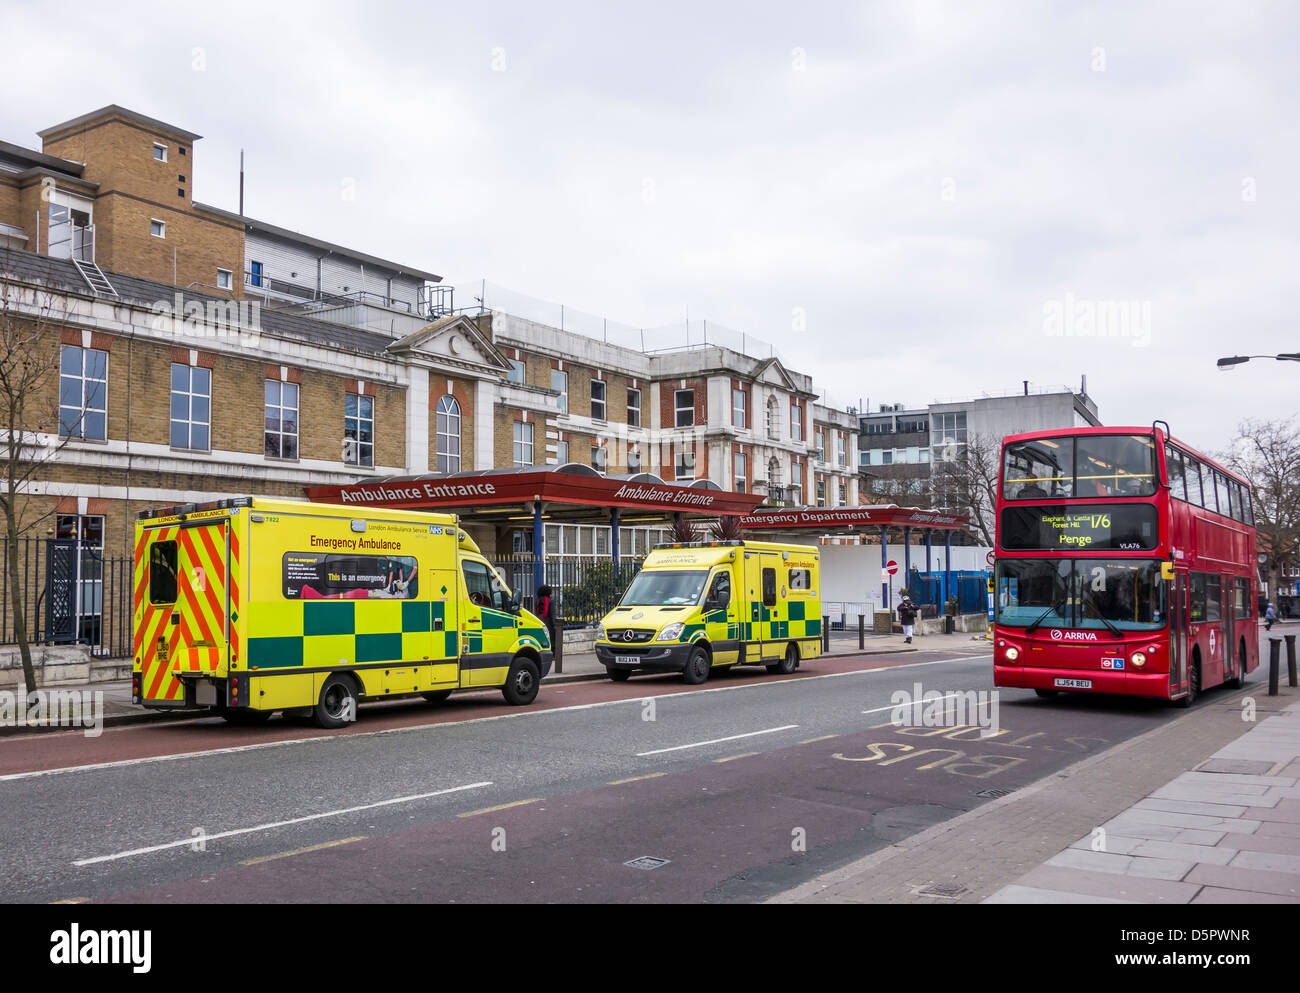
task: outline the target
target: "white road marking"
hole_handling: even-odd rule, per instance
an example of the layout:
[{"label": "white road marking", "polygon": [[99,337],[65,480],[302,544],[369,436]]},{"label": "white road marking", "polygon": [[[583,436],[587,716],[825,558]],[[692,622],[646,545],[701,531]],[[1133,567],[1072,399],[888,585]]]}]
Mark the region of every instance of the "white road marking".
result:
[{"label": "white road marking", "polygon": [[636,757],[644,757],[671,752],[721,743],[798,728],[797,723],[774,728],[740,734],[707,741],[675,746],[636,754]]},{"label": "white road marking", "polygon": [[882,707],[862,711],[861,713],[865,715],[903,708],[912,709],[944,700],[950,700],[960,697],[964,697],[965,693],[951,693],[946,695],[939,697],[916,701],[910,704],[905,704],[889,705]]},{"label": "white road marking", "polygon": [[72,865],[79,867],[119,860],[181,847],[194,845],[199,839],[205,842],[319,820],[326,818],[435,797],[491,786],[492,782],[479,782],[432,792],[395,798],[337,810],[308,815],[302,817],[204,835],[200,838],[193,836],[170,842],[107,855],[75,860]]},{"label": "white road marking", "polygon": [[[414,725],[341,735],[325,735],[154,756],[0,775],[0,783],[69,773],[98,771],[130,766],[136,767],[152,763],[197,758],[277,747],[347,740],[358,738],[459,727],[478,723],[567,713],[575,711],[628,704],[640,706],[645,699],[750,690],[795,685],[815,680],[855,676],[992,657],[992,652],[931,661],[805,676],[796,680],[783,679],[681,692],[643,693],[634,698],[568,706],[535,711],[517,710],[508,713],[465,720]],[[135,730],[131,727],[108,729],[114,733]]]}]

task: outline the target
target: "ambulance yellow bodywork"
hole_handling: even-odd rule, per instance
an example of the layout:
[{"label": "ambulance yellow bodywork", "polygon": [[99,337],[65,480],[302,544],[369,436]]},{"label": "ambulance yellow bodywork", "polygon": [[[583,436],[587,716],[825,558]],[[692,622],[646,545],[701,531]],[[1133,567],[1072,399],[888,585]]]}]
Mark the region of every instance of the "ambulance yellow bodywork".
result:
[{"label": "ambulance yellow bodywork", "polygon": [[732,541],[656,545],[617,607],[602,619],[596,642],[597,657],[613,680],[625,680],[634,672],[682,672],[687,683],[701,684],[713,670],[739,665],[765,665],[770,672],[793,673],[802,661],[821,655],[822,637],[819,551],[817,547],[753,541]]},{"label": "ambulance yellow bodywork", "polygon": [[340,727],[355,719],[357,702],[416,694],[439,702],[457,690],[499,686],[510,704],[531,704],[552,662],[552,647],[544,622],[522,609],[453,515],[381,510],[249,497],[143,512],[136,523],[133,594],[133,702],[152,709],[206,710],[240,723],[260,722],[278,710],[314,718],[323,727]]}]

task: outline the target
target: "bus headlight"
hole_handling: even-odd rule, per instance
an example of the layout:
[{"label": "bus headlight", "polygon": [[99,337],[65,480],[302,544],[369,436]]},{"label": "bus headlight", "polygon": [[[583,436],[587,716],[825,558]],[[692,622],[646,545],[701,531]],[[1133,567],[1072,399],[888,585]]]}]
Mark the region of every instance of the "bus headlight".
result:
[{"label": "bus headlight", "polygon": [[657,636],[656,641],[674,641],[679,638],[685,626],[683,622],[675,622],[664,627]]},{"label": "bus headlight", "polygon": [[1006,658],[1010,661],[1015,661],[1019,658],[1020,651],[1017,647],[1011,646],[1006,648],[1005,653]]},{"label": "bus headlight", "polygon": [[1146,654],[1140,651],[1132,654],[1131,661],[1134,666],[1140,668],[1146,664],[1147,658]]}]

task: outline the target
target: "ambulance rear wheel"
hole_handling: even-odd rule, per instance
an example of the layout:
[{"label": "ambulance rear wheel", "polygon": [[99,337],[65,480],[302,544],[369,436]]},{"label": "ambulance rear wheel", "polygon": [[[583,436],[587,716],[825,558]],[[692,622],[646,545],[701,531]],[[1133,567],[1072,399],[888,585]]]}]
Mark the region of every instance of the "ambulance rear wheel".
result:
[{"label": "ambulance rear wheel", "polygon": [[798,667],[799,659],[797,648],[792,644],[787,646],[787,648],[784,658],[781,662],[771,664],[766,667],[769,672],[787,675],[794,673]]},{"label": "ambulance rear wheel", "polygon": [[702,648],[697,647],[693,652],[683,672],[684,681],[690,685],[699,685],[706,681],[710,673],[710,660],[707,652]]},{"label": "ambulance rear wheel", "polygon": [[628,680],[631,675],[631,670],[610,668],[606,670],[608,675],[614,682],[623,682]]},{"label": "ambulance rear wheel", "polygon": [[520,655],[515,657],[508,674],[507,680],[502,690],[504,697],[509,704],[519,706],[529,705],[535,700],[540,686],[540,675],[536,664],[526,656]]},{"label": "ambulance rear wheel", "polygon": [[321,728],[334,729],[345,727],[356,720],[357,712],[357,693],[355,685],[350,678],[340,675],[335,675],[328,678],[322,688],[319,700],[314,710],[313,717],[316,724]]},{"label": "ambulance rear wheel", "polygon": [[452,690],[441,690],[422,693],[421,695],[427,702],[438,704],[446,701],[452,693]]}]

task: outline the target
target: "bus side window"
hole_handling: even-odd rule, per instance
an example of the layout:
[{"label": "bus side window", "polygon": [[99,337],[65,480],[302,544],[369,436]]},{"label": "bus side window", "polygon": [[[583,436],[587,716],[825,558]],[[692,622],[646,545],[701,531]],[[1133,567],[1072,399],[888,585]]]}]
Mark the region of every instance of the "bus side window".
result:
[{"label": "bus side window", "polygon": [[1190,573],[1190,622],[1196,623],[1206,620],[1206,575],[1201,573]]},{"label": "bus side window", "polygon": [[776,570],[773,568],[764,568],[762,571],[762,584],[763,602],[765,606],[775,606],[777,602],[776,581]]}]

